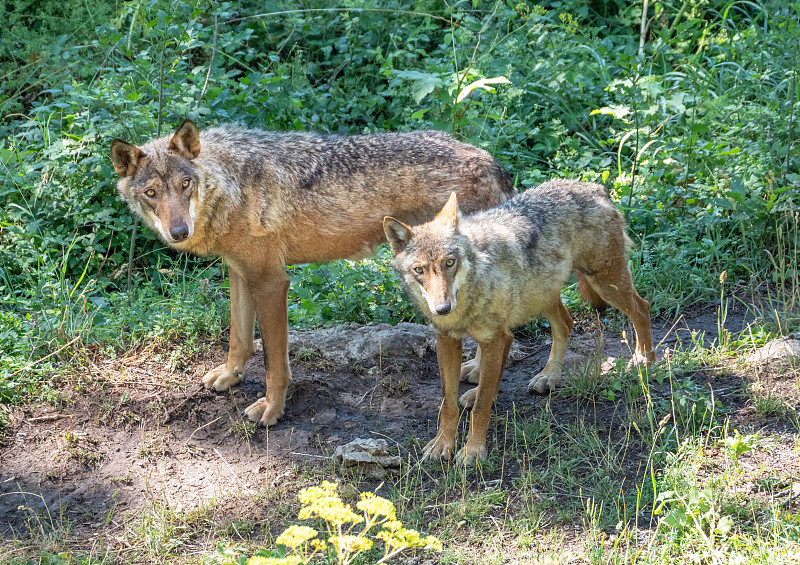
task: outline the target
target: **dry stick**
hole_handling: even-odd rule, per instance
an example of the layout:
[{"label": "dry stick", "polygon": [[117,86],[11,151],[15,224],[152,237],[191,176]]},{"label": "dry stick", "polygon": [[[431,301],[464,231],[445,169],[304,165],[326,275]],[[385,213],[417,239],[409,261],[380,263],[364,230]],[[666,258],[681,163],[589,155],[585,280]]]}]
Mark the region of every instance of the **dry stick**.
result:
[{"label": "dry stick", "polygon": [[218,26],[218,17],[215,13],[214,20],[214,31],[212,52],[207,73],[204,84],[199,97],[198,102],[198,107],[202,100],[207,87],[212,69],[214,64],[215,56],[217,48]]},{"label": "dry stick", "polygon": [[793,58],[795,70],[793,74],[791,86],[791,98],[789,122],[788,128],[787,151],[785,169],[781,179],[785,182],[790,162],[790,154],[793,141],[793,113],[795,104],[797,73],[796,69],[797,55],[797,44],[795,44]]},{"label": "dry stick", "polygon": [[80,339],[80,336],[75,338],[55,351],[28,365],[14,372],[9,375],[11,377],[20,373],[28,370],[32,368],[38,364],[52,356],[57,354]]},{"label": "dry stick", "polygon": [[187,446],[192,438],[197,432],[221,419],[222,417],[220,416],[209,422],[199,427],[191,433],[189,437],[184,444],[184,446]]},{"label": "dry stick", "polygon": [[640,34],[640,41],[638,54],[640,57],[643,55],[645,42],[646,38],[647,20],[648,0],[643,0],[643,6],[641,19]]}]

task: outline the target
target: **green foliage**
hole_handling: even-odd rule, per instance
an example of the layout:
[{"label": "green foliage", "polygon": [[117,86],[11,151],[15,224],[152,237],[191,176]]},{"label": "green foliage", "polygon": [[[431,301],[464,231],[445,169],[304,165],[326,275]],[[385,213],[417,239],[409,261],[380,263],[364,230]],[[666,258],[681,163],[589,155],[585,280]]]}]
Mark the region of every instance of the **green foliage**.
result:
[{"label": "green foliage", "polygon": [[[726,270],[730,287],[755,284],[780,268],[778,283],[796,280],[796,244],[792,261],[784,261],[797,208],[800,89],[796,77],[800,3],[771,0],[752,2],[653,2],[648,41],[639,54],[639,4],[620,1],[498,2],[445,4],[423,0],[387,0],[381,3],[312,1],[303,4],[232,1],[135,0],[116,4],[44,0],[5,0],[0,7],[6,25],[0,36],[0,326],[3,336],[0,389],[20,388],[8,376],[80,335],[83,341],[124,341],[147,336],[219,331],[211,316],[224,309],[225,271],[214,266],[199,276],[207,262],[185,259],[166,249],[148,229],[139,230],[135,248],[134,289],[127,293],[123,281],[134,219],[115,193],[116,177],[106,153],[113,137],[139,142],[167,132],[188,116],[203,126],[234,119],[250,126],[343,132],[440,128],[492,152],[513,172],[521,189],[555,175],[603,181],[628,217],[635,242],[631,260],[639,288],[657,311],[676,312],[686,305],[718,296],[718,274]],[[399,294],[384,253],[366,262],[292,267],[291,323],[304,326],[355,321],[414,320],[414,311]]]},{"label": "green foliage", "polygon": [[391,254],[387,246],[383,246],[375,257],[358,262],[346,261],[290,267],[292,282],[289,305],[289,320],[291,324],[300,327],[364,321],[395,323],[406,321],[422,322],[422,318],[403,296],[391,268]]},{"label": "green foliage", "polygon": [[656,514],[664,514],[662,523],[668,528],[676,532],[695,531],[703,538],[710,541],[717,537],[724,537],[730,532],[733,522],[732,517],[721,515],[719,500],[719,496],[710,488],[699,489],[692,485],[687,490],[677,491],[664,491],[658,497],[659,507],[655,510]]}]

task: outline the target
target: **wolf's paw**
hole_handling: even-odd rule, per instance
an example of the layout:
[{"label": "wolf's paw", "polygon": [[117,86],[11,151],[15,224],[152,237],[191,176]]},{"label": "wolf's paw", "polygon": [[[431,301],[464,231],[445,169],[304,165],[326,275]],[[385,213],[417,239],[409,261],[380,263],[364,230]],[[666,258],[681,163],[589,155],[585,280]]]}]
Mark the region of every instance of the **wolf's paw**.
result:
[{"label": "wolf's paw", "polygon": [[476,387],[466,392],[460,397],[458,401],[461,406],[466,409],[471,409],[474,404],[475,400],[477,396],[477,392],[478,388]]},{"label": "wolf's paw", "polygon": [[476,385],[479,381],[480,373],[480,365],[473,358],[472,360],[462,363],[460,377],[461,382],[468,382]]},{"label": "wolf's paw", "polygon": [[628,364],[628,367],[650,367],[655,360],[655,355],[651,350],[646,356],[638,352],[633,355]]},{"label": "wolf's paw", "polygon": [[422,460],[450,460],[455,446],[454,440],[448,440],[443,434],[437,434],[436,438],[430,441],[423,449],[423,456]]},{"label": "wolf's paw", "polygon": [[242,375],[228,370],[226,364],[222,364],[209,372],[203,377],[202,381],[205,388],[221,392],[227,390],[232,386],[239,384],[242,380]]},{"label": "wolf's paw", "polygon": [[283,413],[283,406],[277,406],[277,404],[270,404],[264,396],[246,408],[244,412],[251,422],[255,422],[260,426],[268,427],[276,423],[278,419]]},{"label": "wolf's paw", "polygon": [[538,373],[529,383],[528,388],[529,394],[545,394],[556,389],[557,386],[561,379],[561,374],[552,374]]},{"label": "wolf's paw", "polygon": [[457,466],[471,466],[477,461],[482,461],[486,459],[487,455],[487,449],[485,444],[471,446],[469,443],[460,449],[456,455],[455,462]]}]

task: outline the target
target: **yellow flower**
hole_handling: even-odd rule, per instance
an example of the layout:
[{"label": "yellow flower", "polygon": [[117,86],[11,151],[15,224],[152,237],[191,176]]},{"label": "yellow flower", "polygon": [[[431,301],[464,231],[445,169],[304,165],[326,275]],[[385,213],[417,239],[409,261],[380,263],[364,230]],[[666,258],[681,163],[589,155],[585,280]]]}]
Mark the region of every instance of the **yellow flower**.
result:
[{"label": "yellow flower", "polygon": [[424,549],[430,549],[436,551],[442,551],[443,547],[442,543],[439,539],[434,536],[427,536],[424,540]]},{"label": "yellow flower", "polygon": [[317,531],[307,526],[303,526],[293,525],[288,528],[277,538],[276,543],[289,547],[294,548],[317,536]]},{"label": "yellow flower", "polygon": [[383,516],[391,520],[395,520],[395,514],[396,510],[393,504],[389,501],[370,492],[361,493],[361,499],[356,505],[358,509],[370,515],[377,516]]},{"label": "yellow flower", "polygon": [[390,531],[388,532],[393,532],[402,529],[402,522],[401,522],[397,520],[393,520],[387,522],[383,525],[384,529]]},{"label": "yellow flower", "polygon": [[300,502],[305,506],[312,504],[320,499],[328,499],[333,498],[338,499],[337,488],[336,484],[324,480],[319,487],[311,487],[301,490],[298,495]]},{"label": "yellow flower", "polygon": [[304,562],[299,556],[288,556],[283,558],[267,557],[255,556],[248,559],[247,565],[298,565]]},{"label": "yellow flower", "polygon": [[319,517],[332,525],[337,526],[347,523],[357,523],[365,521],[363,517],[353,512],[349,507],[345,507],[339,499],[338,504],[316,505],[301,509],[299,516],[300,519],[306,519]]},{"label": "yellow flower", "polygon": [[372,548],[373,544],[372,540],[360,536],[346,535],[330,537],[329,542],[340,552],[351,554],[366,551]]},{"label": "yellow flower", "polygon": [[391,552],[405,548],[420,547],[441,551],[442,547],[441,541],[433,536],[429,536],[422,538],[419,533],[415,530],[403,528],[399,521],[395,521],[384,524],[385,529],[376,534],[377,538],[382,540],[386,545],[387,551]]},{"label": "yellow flower", "polygon": [[314,552],[323,551],[327,548],[327,543],[324,541],[320,539],[312,539],[311,541],[311,545]]},{"label": "yellow flower", "polygon": [[344,505],[337,493],[337,485],[324,480],[321,486],[303,489],[298,496],[303,506],[298,514],[299,519],[321,518],[332,525],[337,526],[350,522],[355,523],[364,522],[363,517],[354,513],[350,507]]}]

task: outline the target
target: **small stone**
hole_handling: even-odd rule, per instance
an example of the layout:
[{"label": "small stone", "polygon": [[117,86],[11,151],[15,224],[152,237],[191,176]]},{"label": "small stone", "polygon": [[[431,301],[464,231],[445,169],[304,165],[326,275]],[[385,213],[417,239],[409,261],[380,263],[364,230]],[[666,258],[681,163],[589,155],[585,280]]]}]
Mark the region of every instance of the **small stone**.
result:
[{"label": "small stone", "polygon": [[384,477],[389,470],[395,472],[401,468],[401,457],[389,454],[387,441],[383,439],[359,438],[336,448],[333,459],[345,468],[357,468],[373,479],[379,479]]},{"label": "small stone", "polygon": [[317,413],[311,420],[312,424],[324,426],[332,423],[336,420],[337,414],[336,409],[330,408]]},{"label": "small stone", "polygon": [[380,413],[383,415],[396,416],[406,414],[408,413],[408,408],[406,403],[402,399],[392,398],[387,398],[381,403]]},{"label": "small stone", "polygon": [[616,366],[617,358],[613,357],[607,357],[601,364],[601,374],[605,374],[610,373],[616,370]]}]

